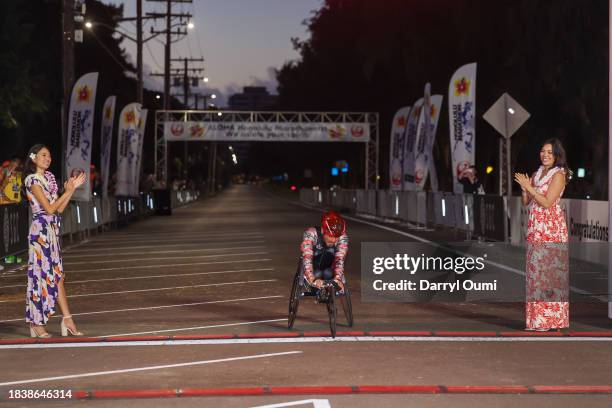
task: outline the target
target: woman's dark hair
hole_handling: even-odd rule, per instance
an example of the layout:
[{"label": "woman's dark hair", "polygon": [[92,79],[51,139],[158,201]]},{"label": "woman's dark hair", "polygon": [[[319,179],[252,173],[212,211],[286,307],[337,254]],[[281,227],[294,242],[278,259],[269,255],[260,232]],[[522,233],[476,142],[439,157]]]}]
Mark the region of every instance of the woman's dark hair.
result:
[{"label": "woman's dark hair", "polygon": [[44,148],[49,149],[46,145],[42,144],[37,144],[32,146],[28,152],[24,166],[24,173],[23,175],[24,179],[30,174],[36,173],[36,165],[30,156],[33,154],[36,155],[40,150]]},{"label": "woman's dark hair", "polygon": [[569,167],[567,163],[567,159],[566,152],[560,140],[556,138],[549,138],[543,142],[541,146],[543,147],[549,143],[552,147],[552,153],[554,157],[554,162],[553,166],[562,168],[565,172],[565,177],[566,185],[570,181],[573,175],[572,171]]}]

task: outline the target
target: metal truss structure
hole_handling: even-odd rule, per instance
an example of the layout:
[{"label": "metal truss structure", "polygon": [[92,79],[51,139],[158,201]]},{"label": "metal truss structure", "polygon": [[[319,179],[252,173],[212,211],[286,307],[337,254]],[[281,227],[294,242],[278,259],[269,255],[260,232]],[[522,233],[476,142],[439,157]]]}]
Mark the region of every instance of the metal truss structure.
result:
[{"label": "metal truss structure", "polygon": [[189,110],[157,110],[155,117],[155,175],[157,180],[167,182],[168,151],[167,142],[164,137],[164,122],[188,121],[205,122],[231,122],[304,123],[338,123],[345,122],[368,123],[370,132],[370,140],[365,144],[365,176],[364,185],[365,189],[378,189],[379,173],[379,113],[354,112],[277,112],[255,111]]}]

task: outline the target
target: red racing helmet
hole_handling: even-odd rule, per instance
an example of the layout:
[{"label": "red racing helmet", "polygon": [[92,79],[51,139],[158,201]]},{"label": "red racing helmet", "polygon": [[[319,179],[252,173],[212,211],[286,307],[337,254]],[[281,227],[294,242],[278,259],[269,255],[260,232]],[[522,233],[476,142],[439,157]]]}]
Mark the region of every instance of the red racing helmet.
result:
[{"label": "red racing helmet", "polygon": [[322,218],[321,223],[321,230],[323,234],[337,238],[346,233],[346,224],[343,218],[336,212],[331,211],[325,213]]}]

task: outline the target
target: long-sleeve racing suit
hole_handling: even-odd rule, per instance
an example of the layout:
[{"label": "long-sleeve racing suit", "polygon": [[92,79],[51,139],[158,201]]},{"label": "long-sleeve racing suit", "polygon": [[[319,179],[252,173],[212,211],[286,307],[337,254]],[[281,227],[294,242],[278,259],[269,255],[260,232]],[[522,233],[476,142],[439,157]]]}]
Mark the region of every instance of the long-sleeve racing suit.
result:
[{"label": "long-sleeve racing suit", "polygon": [[336,243],[328,247],[323,238],[320,228],[311,227],[305,230],[301,246],[302,258],[302,264],[305,279],[311,284],[317,279],[332,280],[342,283],[344,282],[344,265],[346,256],[348,252],[349,240],[346,234],[341,235]]}]

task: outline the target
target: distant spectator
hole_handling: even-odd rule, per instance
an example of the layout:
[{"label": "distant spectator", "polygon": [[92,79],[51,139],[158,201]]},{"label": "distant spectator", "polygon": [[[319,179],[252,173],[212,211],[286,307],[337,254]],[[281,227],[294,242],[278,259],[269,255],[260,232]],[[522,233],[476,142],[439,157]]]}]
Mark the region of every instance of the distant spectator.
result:
[{"label": "distant spectator", "polygon": [[459,176],[459,181],[463,186],[465,194],[485,194],[485,192],[481,182],[478,178],[477,173],[475,166],[471,166],[464,170],[463,170]]},{"label": "distant spectator", "polygon": [[3,163],[0,173],[0,204],[13,204],[21,202],[22,171],[22,163],[21,159],[17,157],[13,157],[11,160]]},{"label": "distant spectator", "polygon": [[94,193],[99,194],[100,192],[100,176],[94,164],[90,164],[90,184],[91,192]]},{"label": "distant spectator", "polygon": [[167,187],[165,181],[163,180],[155,180],[153,189],[164,189]]},{"label": "distant spectator", "polygon": [[111,177],[109,182],[108,189],[108,196],[113,196],[115,195],[117,180],[117,173],[114,173]]},{"label": "distant spectator", "polygon": [[142,186],[141,191],[145,192],[146,193],[150,192],[154,187],[155,182],[154,175],[155,174],[148,174],[142,183],[141,182]]}]

